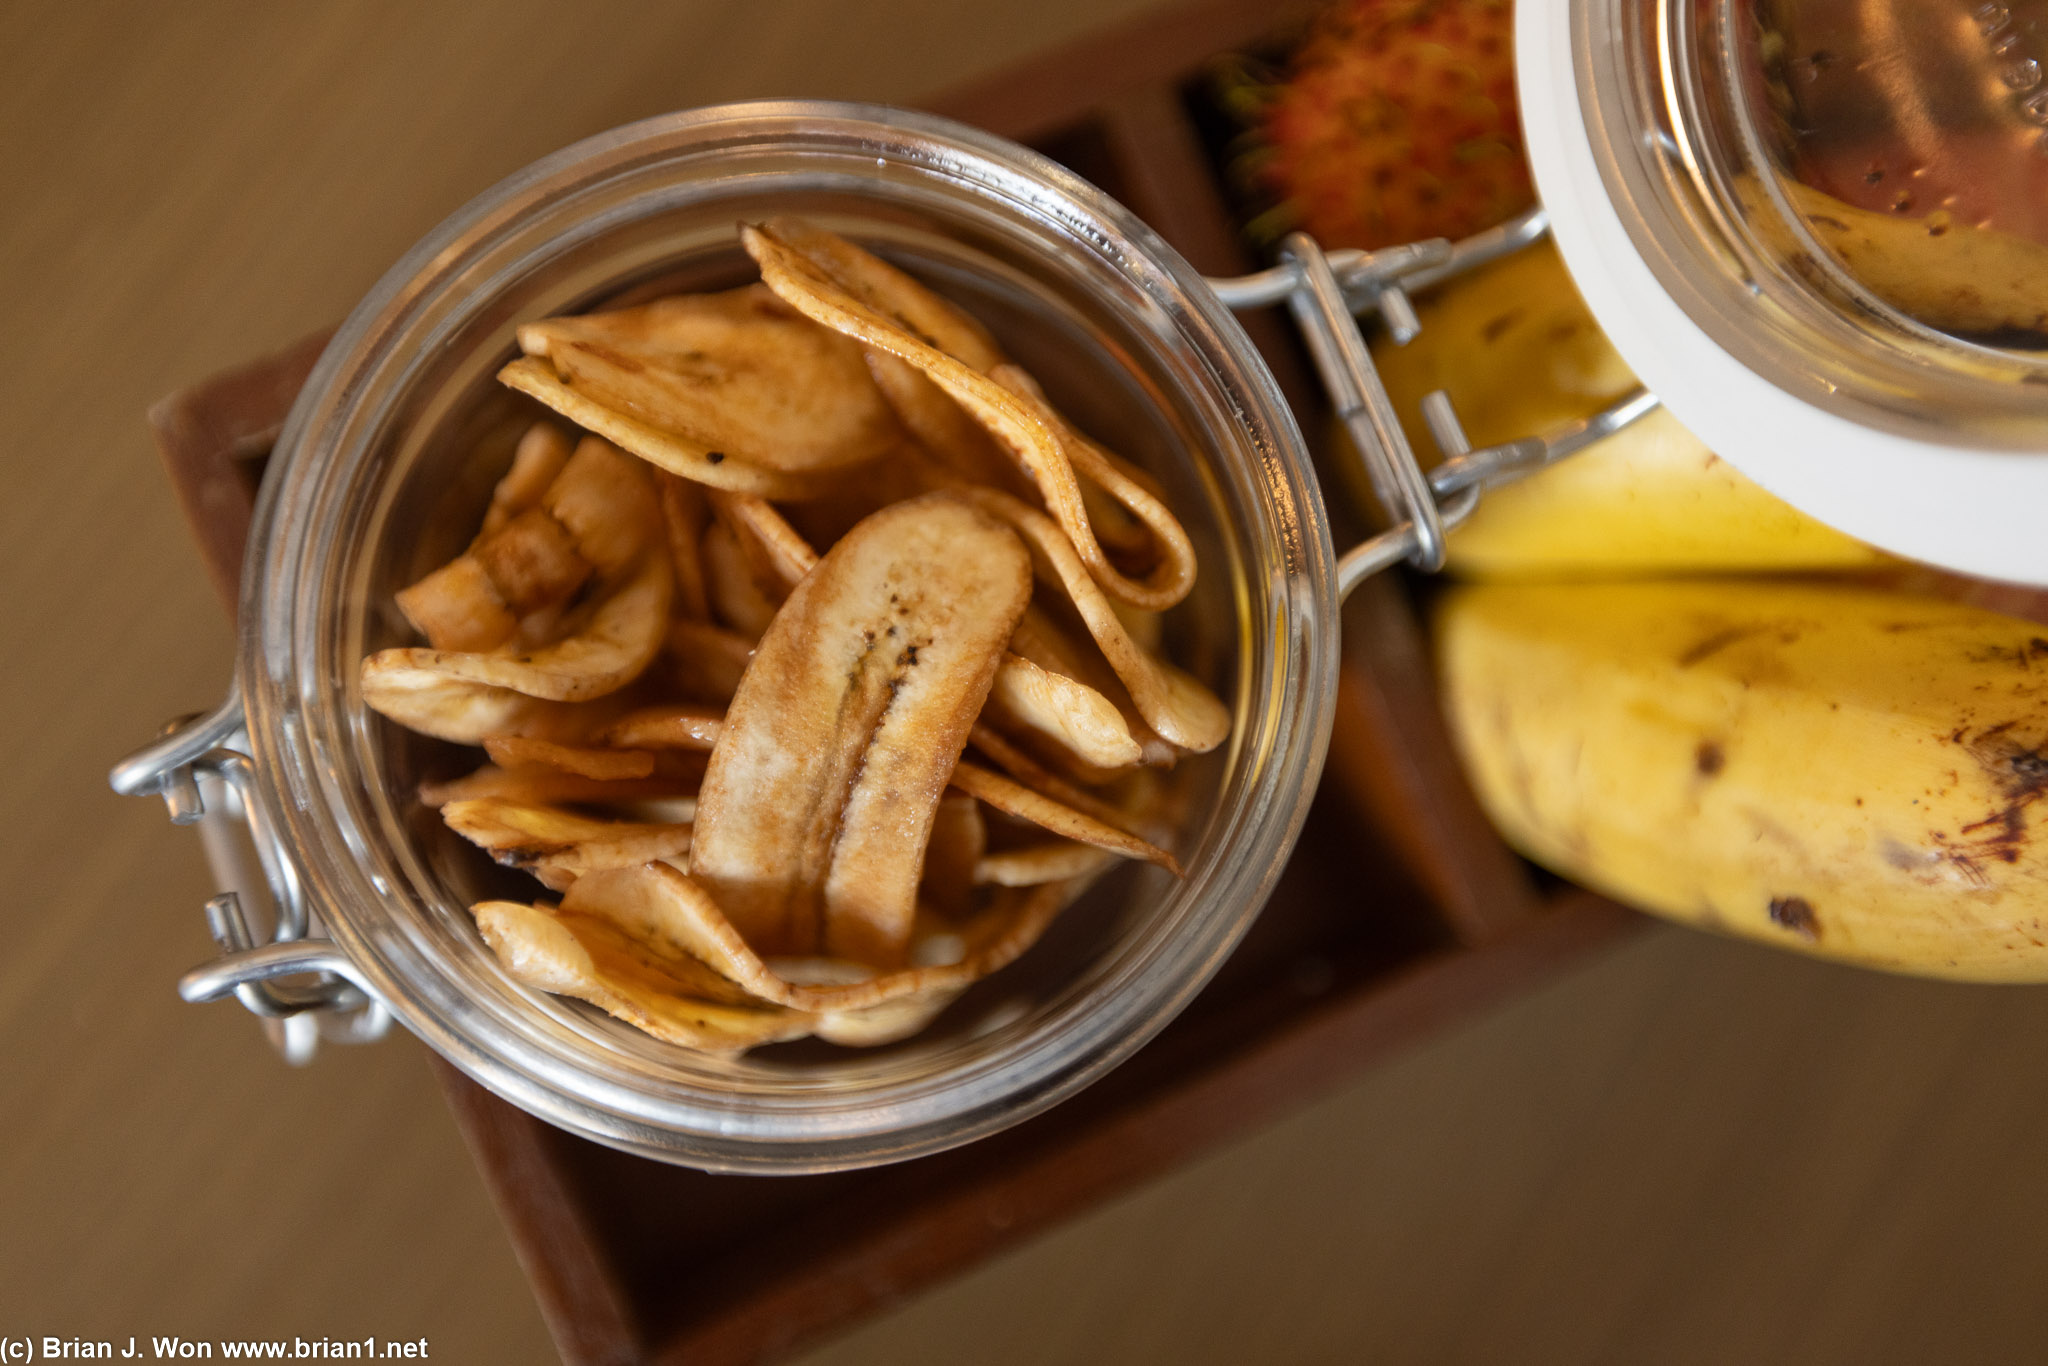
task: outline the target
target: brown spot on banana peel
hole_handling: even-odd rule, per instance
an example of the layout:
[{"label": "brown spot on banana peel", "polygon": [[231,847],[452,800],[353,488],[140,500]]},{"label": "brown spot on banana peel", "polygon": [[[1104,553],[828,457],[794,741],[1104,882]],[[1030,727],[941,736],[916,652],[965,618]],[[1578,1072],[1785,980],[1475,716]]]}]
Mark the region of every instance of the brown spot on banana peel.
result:
[{"label": "brown spot on banana peel", "polygon": [[1799,896],[1774,897],[1768,904],[1767,912],[1772,922],[1811,941],[1819,941],[1822,933],[1820,923],[1810,902]]},{"label": "brown spot on banana peel", "polygon": [[1702,741],[1697,748],[1695,754],[1695,769],[1701,776],[1710,778],[1718,775],[1725,768],[1726,758],[1721,745],[1713,741]]}]

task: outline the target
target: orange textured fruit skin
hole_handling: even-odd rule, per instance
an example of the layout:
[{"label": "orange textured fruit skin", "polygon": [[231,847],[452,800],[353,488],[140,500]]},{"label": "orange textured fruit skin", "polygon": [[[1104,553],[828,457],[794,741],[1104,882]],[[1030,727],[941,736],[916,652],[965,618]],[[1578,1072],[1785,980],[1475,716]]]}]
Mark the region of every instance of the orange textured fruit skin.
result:
[{"label": "orange textured fruit skin", "polygon": [[1533,203],[1534,194],[1518,121],[1512,63],[1512,7],[1508,0],[1347,0],[1324,13],[1292,60],[1289,77],[1274,93],[1261,122],[1266,151],[1261,178],[1282,203],[1282,218],[1314,235],[1325,247],[1375,248],[1437,236],[1455,239],[1500,223]]}]

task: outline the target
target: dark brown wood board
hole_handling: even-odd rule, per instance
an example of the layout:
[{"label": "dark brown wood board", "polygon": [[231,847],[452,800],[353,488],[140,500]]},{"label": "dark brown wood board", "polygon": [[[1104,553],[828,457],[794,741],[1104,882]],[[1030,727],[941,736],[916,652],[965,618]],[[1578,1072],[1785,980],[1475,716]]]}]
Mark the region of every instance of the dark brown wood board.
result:
[{"label": "dark brown wood board", "polygon": [[[565,1360],[577,1363],[769,1361],[889,1306],[1003,1248],[1303,1104],[1393,1051],[1556,973],[1637,922],[1633,915],[1576,888],[1542,887],[1488,827],[1460,773],[1436,708],[1425,639],[1407,586],[1394,574],[1361,587],[1344,611],[1343,667],[1335,738],[1302,842],[1267,910],[1230,963],[1179,1019],[1121,1069],[1053,1111],[971,1146],[878,1171],[774,1179],[708,1175],[628,1156],[558,1131],[499,1100],[435,1058],[447,1095]],[[935,102],[934,108],[1041,147],[1130,205],[1205,273],[1228,274],[1251,268],[1187,101],[1206,59],[1298,21],[1310,7],[1207,0],[1127,25]],[[211,574],[231,612],[260,464],[324,343],[326,333],[169,397],[150,411],[152,428]],[[1285,320],[1269,313],[1245,319],[1312,439],[1327,425]],[[1359,527],[1329,483],[1343,535]],[[709,1275],[699,1253],[721,1250]]]}]

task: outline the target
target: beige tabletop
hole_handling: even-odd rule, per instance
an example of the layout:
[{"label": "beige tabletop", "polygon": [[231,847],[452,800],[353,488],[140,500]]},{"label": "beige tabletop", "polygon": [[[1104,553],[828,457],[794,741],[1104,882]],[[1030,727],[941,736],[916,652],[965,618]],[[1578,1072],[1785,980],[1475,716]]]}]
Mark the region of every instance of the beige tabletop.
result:
[{"label": "beige tabletop", "polygon": [[[180,1005],[171,982],[210,951],[198,907],[211,890],[196,839],[105,787],[106,766],[169,715],[211,705],[226,681],[231,643],[141,423],[155,397],[337,319],[415,237],[501,174],[586,133],[675,107],[773,92],[911,100],[1149,3],[751,0],[109,4],[15,0],[0,48],[1,413],[6,441],[0,838],[7,894],[0,985],[0,1335],[109,1340],[246,1336],[427,1339],[435,1361],[550,1361],[551,1346],[416,1043],[401,1037],[293,1072],[272,1059],[242,1011]],[[962,1362],[1926,1362],[2039,1360],[2048,1277],[2048,992],[1944,987],[1853,973],[1662,929],[1245,1140],[816,1350],[812,1366]]]}]

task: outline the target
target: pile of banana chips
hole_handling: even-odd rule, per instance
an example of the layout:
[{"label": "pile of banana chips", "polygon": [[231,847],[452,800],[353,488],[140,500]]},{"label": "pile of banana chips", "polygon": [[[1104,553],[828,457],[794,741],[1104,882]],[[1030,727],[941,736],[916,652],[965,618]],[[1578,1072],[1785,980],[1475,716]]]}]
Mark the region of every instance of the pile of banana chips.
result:
[{"label": "pile of banana chips", "polygon": [[559,895],[559,901],[484,901],[471,908],[485,940],[520,982],[589,1002],[663,1040],[723,1054],[804,1036],[871,1045],[916,1033],[969,984],[1019,957],[1090,880],[1121,858],[1180,868],[1166,847],[1182,814],[1158,770],[1224,741],[1230,714],[1204,685],[1160,656],[1160,613],[1187,595],[1197,570],[1191,542],[1149,476],[1071,427],[975,319],[898,269],[812,224],[785,218],[739,230],[761,283],[519,327],[521,352],[498,376],[581,430],[539,420],[524,435],[467,551],[396,595],[426,647],[381,650],[362,663],[365,702],[412,731],[485,750],[488,763],[419,792],[454,831]]}]

